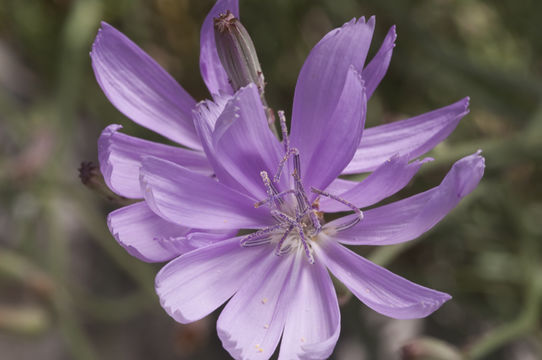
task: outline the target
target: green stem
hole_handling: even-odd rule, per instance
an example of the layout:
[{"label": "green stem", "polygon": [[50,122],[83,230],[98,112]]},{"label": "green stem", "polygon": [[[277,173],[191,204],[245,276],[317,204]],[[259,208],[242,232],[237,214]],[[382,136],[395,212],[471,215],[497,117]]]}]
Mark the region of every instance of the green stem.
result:
[{"label": "green stem", "polygon": [[528,288],[526,302],[519,316],[513,322],[500,326],[492,331],[466,351],[465,358],[469,360],[473,360],[480,359],[490,354],[501,346],[536,330],[539,319],[540,311],[540,306],[542,299],[542,269],[539,269],[531,275],[530,283]]},{"label": "green stem", "polygon": [[52,300],[53,305],[56,311],[58,317],[60,329],[74,359],[81,360],[91,360],[99,358],[95,352],[78,318],[73,309],[73,304],[69,293],[64,289],[58,289],[54,293]]}]

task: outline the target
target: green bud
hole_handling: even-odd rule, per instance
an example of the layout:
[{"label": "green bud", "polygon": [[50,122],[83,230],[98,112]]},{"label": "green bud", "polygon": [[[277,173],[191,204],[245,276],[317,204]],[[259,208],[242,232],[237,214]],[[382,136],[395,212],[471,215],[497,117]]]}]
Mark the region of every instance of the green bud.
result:
[{"label": "green bud", "polygon": [[14,306],[0,305],[0,330],[10,332],[14,334],[31,336],[43,333],[51,326],[51,319],[45,308],[33,305],[26,305]]},{"label": "green bud", "polygon": [[458,349],[451,345],[443,341],[434,338],[426,337],[415,339],[406,344],[402,348],[402,360],[461,360],[462,357]]},{"label": "green bud", "polygon": [[236,17],[229,11],[214,19],[215,40],[218,54],[221,62],[229,78],[232,88],[236,91],[242,87],[252,83],[256,84],[261,95],[263,94],[264,88],[264,79],[254,45],[246,29]]}]

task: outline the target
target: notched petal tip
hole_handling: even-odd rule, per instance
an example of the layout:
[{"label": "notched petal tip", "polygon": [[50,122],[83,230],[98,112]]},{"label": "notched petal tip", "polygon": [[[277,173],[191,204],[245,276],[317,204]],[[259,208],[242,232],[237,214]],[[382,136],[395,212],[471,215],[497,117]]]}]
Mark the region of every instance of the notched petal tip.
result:
[{"label": "notched petal tip", "polygon": [[467,156],[457,161],[452,167],[450,173],[454,173],[457,181],[457,196],[461,198],[473,191],[479,183],[484,174],[485,166],[485,158],[479,154],[481,154],[481,150],[479,150],[475,153]]},{"label": "notched petal tip", "polygon": [[172,262],[170,262],[163,267],[158,273],[155,278],[154,285],[156,293],[159,299],[160,304],[166,313],[176,321],[182,324],[187,324],[196,321],[200,319],[190,319],[184,316],[181,310],[175,307],[168,302],[168,295],[164,292],[166,292],[161,283],[161,279],[164,274],[169,271],[169,267]]},{"label": "notched petal tip", "polygon": [[452,296],[446,293],[432,290],[433,293],[431,298],[427,298],[423,300],[418,303],[411,304],[408,308],[412,308],[409,312],[407,308],[403,309],[404,311],[399,311],[397,315],[386,315],[393,318],[400,319],[416,319],[425,318],[429,316],[439,309],[448,301],[452,299]]},{"label": "notched petal tip", "polygon": [[393,34],[393,36],[392,40],[395,41],[397,38],[397,27],[395,24],[391,26],[388,32],[388,34]]},{"label": "notched petal tip", "polygon": [[470,112],[469,106],[470,108],[470,96],[468,96],[458,101],[461,103],[462,103],[464,107],[463,110],[462,117]]},{"label": "notched petal tip", "polygon": [[[160,286],[155,279],[155,290],[159,298],[160,305],[161,305],[165,312],[177,322],[183,324],[188,324],[201,319],[190,319],[185,317],[181,311],[168,304],[166,298],[161,295],[160,290]],[[158,276],[155,278],[158,279]]]},{"label": "notched petal tip", "polygon": [[243,349],[237,342],[233,340],[231,334],[225,330],[217,326],[217,334],[222,344],[223,348],[227,350],[231,357],[235,359],[241,358],[243,353]]},{"label": "notched petal tip", "polygon": [[[442,306],[443,304],[452,299],[451,295],[447,293],[434,290],[433,290],[436,294],[436,296],[432,299],[431,303],[431,307],[434,307],[434,310],[427,314],[429,315]],[[426,303],[422,302],[421,305],[426,305]]]},{"label": "notched petal tip", "polygon": [[389,46],[386,48],[384,48],[386,53],[392,50],[396,47],[397,33],[396,25],[392,25],[388,31],[383,44]]},{"label": "notched petal tip", "polygon": [[348,28],[358,26],[368,26],[374,30],[375,24],[375,17],[376,16],[372,15],[367,22],[364,16],[357,18],[355,17],[350,20],[346,22],[341,26],[332,30],[325,35],[320,41],[321,42],[335,36],[339,35],[342,31],[346,31]]},{"label": "notched petal tip", "polygon": [[115,31],[119,32],[115,28],[106,22],[105,21],[101,21],[100,23],[100,27],[98,28],[97,33],[92,45],[90,53],[91,57],[93,60],[96,55],[96,48],[101,45],[101,42],[105,39],[103,39],[105,32]]},{"label": "notched petal tip", "polygon": [[341,27],[342,28],[352,25],[353,25],[359,22],[364,23],[365,23],[365,17],[362,17],[358,19],[355,17],[352,18],[352,19],[344,23]]}]

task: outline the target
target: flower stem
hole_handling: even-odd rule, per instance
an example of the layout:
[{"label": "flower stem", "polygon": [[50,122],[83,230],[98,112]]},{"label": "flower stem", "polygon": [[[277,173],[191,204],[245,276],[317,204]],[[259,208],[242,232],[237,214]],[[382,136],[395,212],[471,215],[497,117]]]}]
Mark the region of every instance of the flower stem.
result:
[{"label": "flower stem", "polygon": [[542,269],[533,272],[527,291],[526,303],[522,309],[522,311],[516,319],[495,329],[489,333],[482,339],[465,352],[465,358],[469,360],[480,359],[488,355],[503,345],[526,334],[536,330],[539,319],[540,311],[540,305],[542,301]]}]

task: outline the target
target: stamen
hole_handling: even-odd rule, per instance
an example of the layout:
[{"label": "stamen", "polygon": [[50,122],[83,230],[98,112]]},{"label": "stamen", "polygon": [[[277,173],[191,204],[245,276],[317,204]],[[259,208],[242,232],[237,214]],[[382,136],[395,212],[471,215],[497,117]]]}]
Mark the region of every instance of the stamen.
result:
[{"label": "stamen", "polygon": [[281,174],[282,174],[284,166],[288,160],[291,156],[299,155],[299,152],[297,148],[290,148],[289,150],[285,152],[285,154],[281,160],[280,160],[277,171],[273,179],[274,182],[277,183],[280,181]]},{"label": "stamen", "polygon": [[288,153],[290,148],[289,138],[288,133],[285,116],[284,111],[280,110],[278,113],[281,128],[283,143],[285,151],[285,153]]},{"label": "stamen", "polygon": [[278,256],[280,256],[286,253],[287,253],[291,246],[289,245],[283,249],[282,248],[284,242],[288,236],[291,231],[292,231],[294,226],[292,225],[290,225],[282,237],[277,245],[275,254]]},{"label": "stamen", "polygon": [[297,227],[301,225],[295,220],[295,219],[280,211],[275,210],[271,210],[271,214],[275,216],[281,220],[288,223],[289,224]]},{"label": "stamen", "polygon": [[301,175],[301,171],[300,158],[299,153],[297,150],[296,153],[294,157],[294,169],[299,175],[299,176]]},{"label": "stamen", "polygon": [[285,255],[285,254],[289,253],[292,247],[292,245],[291,244],[287,244],[286,246],[280,249],[277,249],[276,255],[279,256]]},{"label": "stamen", "polygon": [[279,164],[278,168],[273,180],[277,183],[279,183],[282,172],[284,166],[287,161],[294,153],[298,153],[298,149],[290,149],[290,145],[287,126],[284,111],[278,111],[283,141],[283,144],[285,153]]},{"label": "stamen", "polygon": [[282,219],[277,216],[278,215],[273,214],[273,212],[271,212],[271,215],[273,218],[274,219],[279,223],[282,223]]},{"label": "stamen", "polygon": [[321,230],[321,225],[316,214],[316,211],[310,207],[310,203],[307,196],[299,174],[300,168],[299,154],[294,155],[294,171],[292,175],[294,179],[295,183],[295,187],[297,191],[296,196],[302,215],[304,215],[309,211],[309,216],[313,225],[315,229],[315,234],[318,234]]},{"label": "stamen", "polygon": [[[279,206],[283,204],[283,201],[281,197],[277,198],[276,195],[280,194],[274,185],[271,181],[266,171],[261,171],[260,174],[264,183],[268,197],[269,198],[265,201],[267,202],[272,201],[272,207],[277,205],[276,203],[277,201]],[[256,206],[257,202],[254,207],[259,207],[257,206]]]},{"label": "stamen", "polygon": [[274,200],[281,199],[290,194],[295,194],[296,191],[291,189],[283,192],[278,193],[271,198],[271,197],[264,200],[262,200],[254,204],[254,207],[257,208],[270,202]]},{"label": "stamen", "polygon": [[350,221],[340,225],[335,228],[336,231],[343,231],[351,228],[360,222],[363,218],[363,214],[361,210],[353,204],[342,198],[324,191],[311,187],[311,191],[319,195],[324,196],[339,202],[345,205],[358,215]]},{"label": "stamen", "polygon": [[359,223],[362,219],[360,217],[356,217],[351,220],[352,221],[347,222],[344,224],[339,225],[335,227],[335,230],[338,232],[347,230],[353,227]]},{"label": "stamen", "polygon": [[268,235],[268,236],[260,238],[248,240],[241,243],[242,247],[252,247],[269,244],[271,241],[271,236]]},{"label": "stamen", "polygon": [[306,255],[310,264],[314,264],[314,258],[311,252],[311,250],[307,241],[303,230],[303,226],[296,220],[285,214],[280,212],[281,211],[272,210],[272,214],[273,213],[282,220],[297,228],[299,236],[303,246]]},{"label": "stamen", "polygon": [[302,242],[306,256],[308,257],[308,260],[310,264],[314,264],[314,258],[310,248],[305,238],[304,233],[302,227],[298,227],[298,232]]},{"label": "stamen", "polygon": [[[244,237],[240,242],[241,246],[246,247],[255,246],[254,244],[262,240],[270,240],[270,236],[269,234],[279,229],[284,227],[284,224],[280,223],[279,224],[273,225],[259,230]],[[262,244],[266,242],[262,242]]]},{"label": "stamen", "polygon": [[300,214],[305,214],[308,207],[308,201],[298,174],[296,170],[294,168],[294,171],[292,175],[294,177],[295,183],[295,193],[296,199],[298,203],[299,209]]}]

